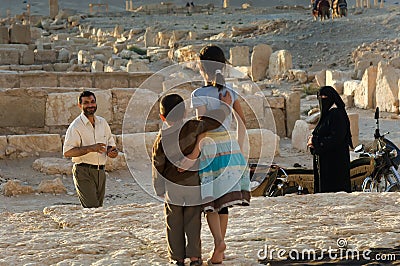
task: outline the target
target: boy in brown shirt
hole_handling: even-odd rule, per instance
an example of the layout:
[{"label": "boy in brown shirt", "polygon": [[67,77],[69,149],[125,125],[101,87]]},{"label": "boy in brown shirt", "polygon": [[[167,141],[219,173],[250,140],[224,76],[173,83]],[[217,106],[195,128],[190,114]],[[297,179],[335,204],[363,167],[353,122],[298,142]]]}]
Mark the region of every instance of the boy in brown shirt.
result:
[{"label": "boy in brown shirt", "polygon": [[[190,265],[202,265],[200,232],[201,228],[201,209],[200,180],[197,171],[194,166],[187,171],[181,172],[178,171],[179,162],[187,155],[191,153],[196,144],[197,136],[205,132],[218,128],[230,113],[229,105],[232,101],[230,93],[226,93],[225,96],[220,95],[221,101],[221,108],[209,112],[199,119],[192,119],[184,122],[185,106],[183,99],[178,94],[171,94],[164,97],[160,103],[160,116],[167,128],[161,129],[153,145],[152,163],[153,167],[152,170],[153,186],[157,196],[164,197],[165,203],[165,211],[166,219],[168,252],[171,260],[176,261],[176,265],[184,265],[184,258],[190,258]],[[185,234],[187,238],[186,244]]]}]

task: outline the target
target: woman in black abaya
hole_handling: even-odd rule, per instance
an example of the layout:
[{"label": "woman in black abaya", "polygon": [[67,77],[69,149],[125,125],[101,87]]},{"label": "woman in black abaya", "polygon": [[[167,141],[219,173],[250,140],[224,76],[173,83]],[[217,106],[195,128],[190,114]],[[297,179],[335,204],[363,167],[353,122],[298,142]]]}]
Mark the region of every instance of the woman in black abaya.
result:
[{"label": "woman in black abaya", "polygon": [[350,175],[350,163],[349,146],[353,148],[350,130],[350,123],[346,112],[344,103],[335,89],[330,86],[324,86],[319,89],[318,96],[321,114],[319,122],[309,138],[307,144],[310,148],[313,155],[314,183],[314,193],[333,192],[344,191],[351,192]]}]

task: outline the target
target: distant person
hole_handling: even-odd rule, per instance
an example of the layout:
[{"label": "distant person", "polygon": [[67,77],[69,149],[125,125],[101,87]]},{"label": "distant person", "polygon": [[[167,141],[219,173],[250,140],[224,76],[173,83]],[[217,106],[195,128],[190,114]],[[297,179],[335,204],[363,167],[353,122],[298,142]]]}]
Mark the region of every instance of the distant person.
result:
[{"label": "distant person", "polygon": [[83,91],[78,98],[78,105],[82,112],[71,124],[67,130],[63,150],[64,157],[72,157],[72,161],[75,163],[72,170],[74,183],[81,205],[86,208],[93,208],[102,207],[104,198],[106,180],[105,169],[106,157],[114,158],[118,156],[118,151],[115,146],[115,142],[112,136],[110,128],[108,124],[104,118],[95,115],[97,108],[96,98],[93,92],[89,91]]},{"label": "distant person", "polygon": [[230,112],[228,105],[231,103],[230,95],[221,98],[227,105],[221,103],[220,108],[208,113],[199,120],[195,119],[184,121],[185,109],[183,98],[176,94],[170,94],[162,98],[160,104],[160,116],[165,125],[160,131],[153,145],[152,162],[152,170],[153,186],[157,195],[164,198],[165,204],[166,225],[168,252],[171,262],[183,266],[185,258],[190,258],[192,266],[202,265],[201,252],[201,213],[200,180],[197,169],[178,172],[178,165],[184,155],[190,154],[196,145],[197,137],[204,132],[217,128]]},{"label": "distant person", "polygon": [[350,160],[349,147],[353,148],[352,139],[350,129],[350,122],[345,109],[345,104],[335,89],[330,86],[322,86],[318,93],[319,104],[321,113],[319,121],[311,136],[309,137],[307,145],[310,149],[313,155],[314,183],[314,193],[333,192],[337,192],[342,191],[351,192],[350,173]]},{"label": "distant person", "polygon": [[317,11],[318,5],[318,3],[321,1],[319,0],[314,0],[313,3],[313,10],[316,11]]}]

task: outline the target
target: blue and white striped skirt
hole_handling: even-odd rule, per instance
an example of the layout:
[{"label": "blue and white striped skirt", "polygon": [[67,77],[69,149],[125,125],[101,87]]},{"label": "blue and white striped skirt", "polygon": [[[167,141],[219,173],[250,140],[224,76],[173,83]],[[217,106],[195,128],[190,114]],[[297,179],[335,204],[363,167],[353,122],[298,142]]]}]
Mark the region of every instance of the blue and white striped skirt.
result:
[{"label": "blue and white striped skirt", "polygon": [[199,174],[201,182],[201,192],[203,203],[204,212],[218,211],[225,207],[230,207],[234,205],[248,206],[250,202],[250,181],[248,165],[241,151],[237,140],[227,132],[207,132],[201,144],[201,153],[199,163]]}]

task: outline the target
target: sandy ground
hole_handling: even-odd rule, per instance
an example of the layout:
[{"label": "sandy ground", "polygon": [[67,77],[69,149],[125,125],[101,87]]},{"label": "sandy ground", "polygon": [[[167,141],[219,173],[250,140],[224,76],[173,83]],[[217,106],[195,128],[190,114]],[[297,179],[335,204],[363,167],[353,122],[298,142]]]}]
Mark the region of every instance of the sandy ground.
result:
[{"label": "sandy ground", "polygon": [[[127,169],[109,173],[104,207],[98,210],[86,211],[80,208],[74,189],[71,176],[49,176],[33,170],[32,163],[36,157],[15,160],[0,160],[0,176],[4,179],[19,179],[27,185],[36,186],[44,179],[62,178],[68,192],[64,195],[39,194],[10,197],[0,196],[0,207],[2,228],[0,242],[0,265],[94,265],[166,265],[166,251],[162,220],[162,204],[142,190]],[[290,247],[292,242],[297,247],[320,247],[334,243],[338,237],[345,237],[365,248],[394,248],[400,240],[398,208],[400,197],[398,193],[368,195],[357,194],[351,195],[339,194],[279,197],[275,199],[257,198],[248,210],[237,209],[233,211],[233,221],[228,233],[227,265],[258,265],[255,251],[264,247],[264,240],[276,246]],[[313,22],[308,9],[300,8],[278,10],[271,7],[277,5],[299,5],[307,7],[310,1],[280,1],[251,1],[259,8],[248,11],[232,11],[212,14],[174,15],[145,15],[139,14],[124,17],[124,21],[117,17],[108,18],[100,17],[87,18],[84,23],[109,28],[121,23],[125,28],[155,26],[161,29],[202,28],[209,27],[202,32],[209,36],[228,31],[232,25],[243,25],[273,19],[282,19],[286,26],[277,32],[271,31],[264,34],[247,36],[234,39],[216,41],[227,48],[239,44],[253,45],[260,43],[270,43],[274,49],[287,49],[292,52],[294,67],[309,70],[318,70],[326,67],[347,70],[352,69],[351,52],[360,45],[378,40],[399,38],[400,21],[397,1],[386,1],[388,9],[380,10],[374,9],[359,11],[350,8],[350,16],[334,22]],[[289,139],[281,139],[281,155],[273,161],[288,168],[298,163],[307,168],[311,168],[311,156],[307,153],[300,153],[291,149]],[[360,113],[360,141],[372,141],[375,124],[372,110],[361,110],[353,108],[348,111]],[[381,132],[390,131],[389,139],[400,145],[399,120],[393,119],[393,114],[382,113]],[[26,3],[22,1],[0,0],[0,16],[4,16],[7,8],[11,9],[13,14],[24,11]],[[60,2],[60,7],[87,13],[89,1]],[[48,1],[28,1],[32,6],[32,14],[48,14]],[[204,257],[211,248],[211,235],[204,227]],[[123,11],[124,1],[110,4],[110,11]],[[89,229],[92,225],[92,216],[96,217],[95,221],[103,221],[98,231]],[[279,88],[290,90],[292,84],[279,84]],[[150,3],[158,1],[134,1],[134,4]],[[80,238],[82,234],[87,237],[88,241],[72,240]],[[43,209],[55,205],[47,210],[51,214],[43,215]],[[232,5],[239,6],[243,1],[231,1]],[[302,108],[315,102],[308,103],[303,100]],[[126,238],[118,248],[118,240]],[[211,1],[195,1],[195,3],[208,3]],[[354,1],[349,1],[349,6],[354,5]],[[297,228],[288,233],[288,228]],[[53,155],[61,158],[61,153]],[[339,211],[332,212],[336,206]],[[121,248],[124,244],[129,248]]]}]

